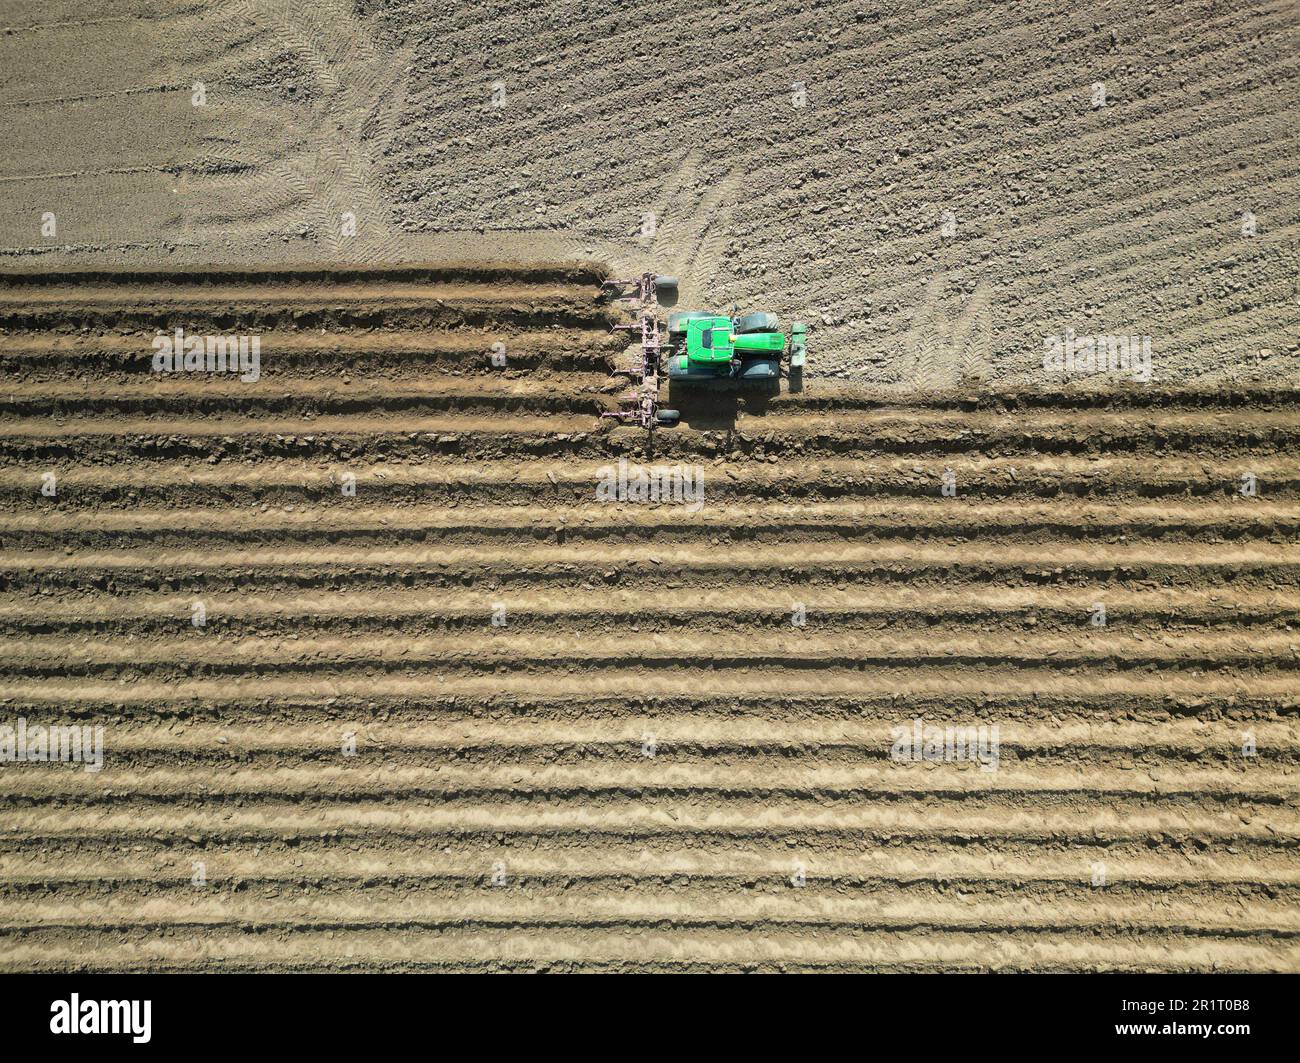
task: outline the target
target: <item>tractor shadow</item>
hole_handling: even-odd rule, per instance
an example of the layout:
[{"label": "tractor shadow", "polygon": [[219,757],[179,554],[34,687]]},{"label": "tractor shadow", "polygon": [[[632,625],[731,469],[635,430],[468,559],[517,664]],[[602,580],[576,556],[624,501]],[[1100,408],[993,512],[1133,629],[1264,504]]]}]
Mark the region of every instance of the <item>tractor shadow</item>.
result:
[{"label": "tractor shadow", "polygon": [[737,416],[741,411],[752,416],[766,415],[773,399],[779,394],[776,389],[760,391],[749,389],[706,390],[670,384],[667,402],[660,405],[679,411],[681,424],[695,431],[732,431],[736,428]]}]

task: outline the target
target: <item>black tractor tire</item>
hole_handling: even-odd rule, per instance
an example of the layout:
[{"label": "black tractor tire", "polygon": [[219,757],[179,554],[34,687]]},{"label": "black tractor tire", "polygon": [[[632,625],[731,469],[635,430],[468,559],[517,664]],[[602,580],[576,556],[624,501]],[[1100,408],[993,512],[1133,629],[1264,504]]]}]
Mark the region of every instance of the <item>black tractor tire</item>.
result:
[{"label": "black tractor tire", "polygon": [[768,312],[750,312],[735,319],[733,330],[736,335],[755,333],[772,332],[778,331],[778,321],[775,314]]},{"label": "black tractor tire", "polygon": [[655,276],[655,285],[656,289],[662,289],[666,291],[675,291],[678,287],[678,278],[674,276],[662,275]]},{"label": "black tractor tire", "polygon": [[674,426],[679,422],[680,414],[678,410],[661,408],[655,411],[655,419],[657,424],[666,427]]},{"label": "black tractor tire", "polygon": [[744,362],[739,373],[738,378],[742,386],[766,387],[774,384],[779,388],[780,372],[780,365],[779,360],[770,358],[756,358]]}]

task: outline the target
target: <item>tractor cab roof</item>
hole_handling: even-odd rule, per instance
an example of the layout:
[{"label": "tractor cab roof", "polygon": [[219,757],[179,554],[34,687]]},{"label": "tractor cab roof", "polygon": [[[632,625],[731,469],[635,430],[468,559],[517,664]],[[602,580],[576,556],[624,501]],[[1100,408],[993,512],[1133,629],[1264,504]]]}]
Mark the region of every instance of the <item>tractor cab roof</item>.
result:
[{"label": "tractor cab roof", "polygon": [[730,362],[734,356],[734,343],[732,333],[732,319],[724,316],[691,319],[687,324],[686,339],[686,355],[691,362],[704,363]]}]

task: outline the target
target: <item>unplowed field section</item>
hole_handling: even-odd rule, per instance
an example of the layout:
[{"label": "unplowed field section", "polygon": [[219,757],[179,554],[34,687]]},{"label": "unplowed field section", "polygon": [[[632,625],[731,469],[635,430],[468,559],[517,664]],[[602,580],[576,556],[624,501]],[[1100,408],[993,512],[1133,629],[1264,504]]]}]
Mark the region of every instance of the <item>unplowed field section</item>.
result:
[{"label": "unplowed field section", "polygon": [[[608,373],[624,354],[591,271],[562,266],[0,277],[0,724],[102,724],[105,767],[25,762],[0,764],[0,967],[5,969],[1300,970],[1300,723],[1300,393],[1284,390],[996,395],[904,405],[876,393],[819,387],[762,401],[681,402],[682,425],[648,435],[598,418],[622,388]],[[258,337],[258,375],[150,371],[156,333]],[[703,469],[702,505],[598,501],[596,484],[620,463]],[[894,728],[998,727],[997,761],[896,759]]]}]

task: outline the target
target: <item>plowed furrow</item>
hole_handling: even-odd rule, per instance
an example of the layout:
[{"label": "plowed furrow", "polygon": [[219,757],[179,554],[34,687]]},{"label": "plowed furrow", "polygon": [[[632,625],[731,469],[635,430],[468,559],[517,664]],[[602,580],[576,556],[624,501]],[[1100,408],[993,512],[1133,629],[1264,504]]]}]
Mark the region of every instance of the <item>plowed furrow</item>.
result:
[{"label": "plowed furrow", "polygon": [[815,590],[829,586],[917,583],[939,585],[994,582],[1030,586],[1118,582],[1128,590],[1150,581],[1179,585],[1234,586],[1292,594],[1300,582],[1300,557],[1290,543],[1183,543],[1175,549],[1142,543],[984,543],[976,549],[967,541],[807,543],[794,555],[782,544],[755,542],[719,549],[721,538],[710,547],[672,543],[614,546],[602,542],[567,545],[514,544],[506,564],[497,546],[309,546],[219,548],[203,543],[192,549],[67,550],[63,553],[16,551],[0,552],[0,591],[66,588],[132,591],[236,592],[254,580],[264,588],[381,587],[397,582],[404,586],[439,587],[458,584],[483,589],[486,614],[499,605],[507,611],[520,595],[561,587],[598,596],[605,588],[642,586],[667,590],[762,581],[793,596],[785,607],[792,610]]},{"label": "plowed furrow", "polygon": [[721,892],[729,885],[774,889],[787,887],[798,862],[808,889],[895,887],[940,891],[965,884],[985,891],[1039,896],[1095,890],[1092,866],[1103,846],[1107,887],[1138,895],[1176,889],[1184,895],[1243,896],[1270,889],[1289,897],[1300,889],[1300,867],[1287,849],[1230,853],[1193,846],[1181,853],[1154,852],[1105,839],[1087,848],[1035,847],[1033,842],[887,843],[878,847],[837,846],[809,837],[796,850],[753,843],[721,843],[707,851],[604,837],[602,846],[566,845],[563,836],[533,836],[526,847],[500,845],[493,839],[461,839],[455,848],[383,847],[376,838],[363,845],[334,845],[334,838],[272,848],[238,843],[217,854],[180,836],[124,854],[116,850],[78,851],[76,839],[50,844],[43,854],[8,849],[0,836],[0,888],[16,896],[47,889],[80,896],[110,883],[124,887],[189,886],[195,859],[205,858],[205,876],[215,890],[263,887],[307,882],[350,887],[412,886],[439,895],[491,885],[493,864],[504,863],[513,882],[585,891],[593,895],[612,885],[630,891],[674,885]]},{"label": "plowed furrow", "polygon": [[724,669],[711,672],[664,669],[651,675],[644,669],[610,668],[585,676],[576,664],[559,663],[551,670],[530,672],[508,669],[492,674],[469,670],[411,670],[417,674],[380,671],[368,676],[299,673],[286,677],[253,673],[198,679],[176,676],[137,679],[90,677],[5,677],[0,683],[0,696],[30,711],[173,711],[178,704],[193,709],[231,711],[259,702],[266,707],[275,702],[323,705],[329,700],[352,699],[369,712],[382,705],[390,711],[415,699],[512,703],[527,700],[567,703],[577,711],[589,703],[622,698],[763,698],[776,687],[792,699],[895,698],[906,704],[942,697],[1020,700],[1036,695],[1061,699],[1132,700],[1147,705],[1223,701],[1229,705],[1248,698],[1295,702],[1295,677],[1286,671],[1088,669],[997,667],[961,670],[939,667]]},{"label": "plowed furrow", "polygon": [[[514,719],[507,723],[472,718],[373,722],[355,730],[360,748],[385,756],[420,754],[429,762],[451,757],[513,753],[521,757],[643,757],[647,734],[654,736],[654,757],[702,757],[713,751],[733,756],[783,754],[793,758],[832,759],[842,754],[888,759],[896,726],[911,727],[913,722],[900,710],[891,717],[868,718],[865,709],[857,720],[827,721],[729,718],[700,709],[689,719],[631,713],[617,720],[593,721]],[[1069,721],[1024,719],[1004,713],[999,725],[1001,754],[1017,756],[1104,752],[1194,757],[1218,749],[1240,755],[1241,728],[1248,725],[1257,742],[1259,758],[1272,760],[1300,752],[1300,719],[1167,719],[1145,722],[1101,718]],[[115,724],[111,744],[114,757],[127,758],[147,753],[178,760],[201,759],[236,761],[253,755],[314,757],[336,751],[342,731],[333,721],[281,722],[274,730],[246,722],[190,720],[183,725]]]},{"label": "plowed furrow", "polygon": [[663,763],[656,757],[639,758],[640,763],[579,765],[439,765],[422,767],[355,762],[346,766],[327,763],[304,768],[195,765],[184,769],[166,766],[146,770],[118,769],[108,774],[71,768],[53,772],[41,764],[13,765],[0,776],[0,794],[8,801],[177,799],[199,789],[213,801],[238,797],[275,800],[320,799],[338,801],[417,797],[451,799],[536,795],[607,796],[642,794],[649,798],[682,795],[703,799],[713,795],[790,797],[812,795],[856,801],[855,795],[896,795],[985,794],[1061,796],[1069,794],[1132,797],[1155,794],[1215,799],[1233,797],[1272,802],[1300,798],[1300,768],[1239,763],[1230,768],[1183,767],[1176,773],[1162,773],[1158,768],[1106,769],[1040,766],[1020,763],[958,763],[937,774],[928,762],[792,766],[779,760],[735,765]]},{"label": "plowed furrow", "polygon": [[555,325],[568,329],[606,330],[614,320],[606,309],[586,298],[561,298],[550,290],[536,292],[526,289],[515,292],[512,298],[501,299],[491,296],[438,297],[436,289],[402,296],[371,297],[352,306],[328,295],[310,295],[294,300],[271,298],[260,300],[232,293],[228,299],[159,301],[153,306],[142,305],[133,295],[70,306],[62,302],[0,304],[0,328],[13,332],[38,331],[70,332],[82,328],[118,333],[181,328],[188,334],[235,334],[235,328],[264,337],[265,333],[284,328],[356,330],[395,327],[406,329],[486,328],[503,325],[523,330]]},{"label": "plowed furrow", "polygon": [[1235,847],[1242,853],[1274,852],[1278,860],[1293,859],[1300,840],[1300,820],[1293,803],[1215,801],[1211,796],[1044,794],[1030,807],[1014,793],[1000,799],[974,793],[966,795],[927,794],[925,816],[916,816],[913,801],[867,795],[856,801],[831,804],[810,799],[717,795],[709,802],[613,794],[598,802],[587,796],[557,794],[544,801],[526,801],[495,795],[455,802],[425,798],[395,801],[288,803],[239,798],[229,803],[213,800],[200,809],[179,800],[142,801],[134,809],[121,800],[49,802],[7,810],[2,840],[10,849],[22,849],[26,839],[92,846],[96,852],[112,845],[187,845],[196,853],[214,845],[240,841],[260,847],[356,843],[417,846],[503,845],[542,837],[587,854],[613,843],[636,847],[650,841],[679,848],[695,839],[760,842],[790,850],[783,838],[817,849],[825,845],[862,846],[862,842],[931,844],[1012,843],[1032,847],[1079,846],[1078,859],[1093,859],[1111,845],[1139,845],[1155,851],[1223,854]]},{"label": "plowed furrow", "polygon": [[1191,505],[1136,503],[1124,506],[1094,502],[1033,503],[1013,509],[969,499],[959,503],[899,499],[869,506],[859,502],[771,503],[763,505],[726,501],[692,510],[680,505],[575,505],[554,497],[548,504],[450,509],[426,505],[372,507],[353,500],[323,509],[290,507],[249,513],[232,508],[165,509],[137,508],[90,514],[67,505],[40,513],[0,513],[0,546],[30,548],[108,539],[117,547],[142,545],[177,546],[211,536],[227,544],[318,541],[336,543],[357,539],[378,544],[436,538],[446,544],[492,543],[507,547],[544,538],[573,543],[625,540],[652,543],[684,543],[717,535],[754,542],[796,538],[804,542],[867,539],[977,538],[1027,540],[1115,537],[1151,539],[1293,539],[1300,533],[1300,507],[1261,501]]},{"label": "plowed furrow", "polygon": [[123,888],[109,901],[45,896],[35,899],[6,897],[0,935],[39,930],[126,932],[138,929],[292,931],[331,928],[342,931],[571,927],[588,929],[672,926],[694,929],[741,927],[756,929],[807,928],[835,932],[869,930],[982,930],[991,932],[1108,933],[1165,931],[1183,934],[1286,941],[1300,936],[1300,914],[1291,901],[1254,900],[1247,908],[1238,898],[1214,902],[1201,898],[1115,899],[1100,916],[1092,899],[1059,897],[1043,900],[989,898],[970,894],[945,900],[923,896],[844,897],[833,891],[789,888],[780,895],[706,897],[698,890],[561,892],[532,886],[526,891],[485,888],[450,898],[396,895],[376,890],[288,900],[273,896],[231,897],[187,887],[149,895]]},{"label": "plowed furrow", "polygon": [[607,328],[613,319],[590,287],[598,276],[589,268],[560,266],[537,269],[473,268],[353,269],[332,274],[309,271],[211,271],[171,275],[154,272],[45,275],[0,274],[0,328],[10,332],[53,332],[89,328],[115,332],[181,328],[192,333],[314,328],[438,328],[508,324],[523,328],[545,324],[576,328]]},{"label": "plowed furrow", "polygon": [[[625,348],[625,337],[597,332],[524,331],[502,323],[489,328],[431,332],[424,330],[367,332],[295,330],[274,335],[274,349],[263,368],[268,379],[305,381],[325,375],[399,374],[409,382],[427,379],[429,371],[476,372],[498,376],[505,372],[568,371],[587,372],[608,370],[611,359]],[[143,378],[157,384],[152,372],[154,334],[91,336],[25,332],[0,335],[0,364],[12,378],[44,384],[48,388],[75,389],[76,383],[68,374],[100,373],[116,392],[122,384],[139,384]],[[489,358],[495,341],[505,345],[506,367],[494,367]],[[206,375],[201,378],[206,386],[218,385],[221,378]]]},{"label": "plowed furrow", "polygon": [[640,669],[646,672],[701,670],[794,670],[957,667],[970,668],[1007,666],[1044,671],[1089,668],[1111,671],[1259,669],[1274,672],[1300,669],[1300,633],[1283,632],[1166,634],[1154,637],[1093,629],[1070,637],[1053,634],[983,636],[973,633],[934,632],[925,637],[883,631],[868,639],[797,629],[780,633],[756,632],[743,636],[711,632],[643,632],[641,636],[536,634],[522,649],[505,626],[487,621],[480,631],[450,631],[428,638],[378,636],[341,639],[211,639],[191,630],[154,647],[115,642],[40,637],[0,642],[0,668],[9,676],[240,676],[249,670],[268,676],[295,674],[346,677],[359,671],[377,674],[413,671],[478,672],[584,669]]},{"label": "plowed furrow", "polygon": [[1300,967],[1300,942],[1180,936],[1177,931],[1110,938],[1099,961],[1096,936],[1071,930],[1020,940],[995,931],[938,931],[923,936],[906,931],[845,930],[833,935],[810,935],[799,930],[771,928],[758,936],[747,930],[651,928],[591,929],[576,941],[572,934],[536,929],[411,930],[398,936],[386,931],[302,931],[285,937],[279,933],[230,930],[172,939],[141,928],[130,933],[46,930],[13,932],[0,936],[0,965],[10,970],[78,970],[87,967],[87,956],[102,955],[106,934],[112,935],[111,959],[95,963],[112,970],[260,969],[517,970],[553,969],[670,971],[759,969],[860,970],[1162,970],[1277,971]]},{"label": "plowed furrow", "polygon": [[[870,590],[823,587],[803,597],[803,630],[864,631],[963,626],[997,630],[1076,631],[1094,624],[1100,595],[1111,630],[1153,629],[1179,632],[1194,628],[1300,627],[1300,597],[1280,591],[1236,589],[1230,600],[1222,591],[1173,588],[1134,590],[1112,584],[1100,589],[1045,586],[1040,588],[972,586],[953,587],[882,584]],[[405,632],[419,634],[491,625],[491,610],[484,610],[483,593],[461,587],[368,592],[352,590],[313,593],[289,590],[276,596],[219,594],[204,600],[206,628],[224,635],[239,633]],[[526,601],[510,605],[505,618],[512,630],[596,630],[616,624],[651,631],[704,625],[713,630],[794,627],[791,596],[765,585],[735,583],[728,592],[699,586],[688,595],[668,588],[608,588],[594,602],[561,589],[533,592]],[[44,603],[33,603],[25,594],[0,594],[0,634],[16,635],[98,633],[177,636],[178,626],[193,621],[193,597],[182,594],[112,594],[82,589],[69,598],[46,595]]]},{"label": "plowed furrow", "polygon": [[[586,407],[588,418],[547,422],[536,417],[554,407],[557,400],[520,388],[514,391],[484,383],[455,403],[456,389],[439,390],[418,386],[392,394],[350,395],[341,386],[333,396],[295,394],[268,381],[241,394],[225,385],[206,391],[198,383],[169,386],[145,394],[80,402],[74,394],[41,402],[12,402],[9,407],[42,416],[11,416],[0,425],[0,455],[73,457],[103,446],[126,445],[143,457],[151,437],[166,445],[198,448],[206,437],[306,436],[312,452],[322,452],[326,437],[338,436],[376,443],[422,442],[419,448],[398,448],[411,452],[440,453],[422,436],[474,431],[490,441],[493,426],[471,418],[476,408],[512,413],[497,425],[502,436],[601,432],[600,412],[611,405],[579,380],[565,398],[569,409]],[[1277,454],[1297,448],[1296,415],[1290,412],[1258,423],[1169,427],[1163,432],[1139,421],[1094,429],[1041,430],[1011,421],[1004,431],[981,434],[941,430],[929,435],[901,425],[894,432],[840,413],[830,429],[806,425],[806,417],[771,417],[758,426],[741,421],[730,438],[707,440],[698,433],[660,434],[656,456],[663,463],[714,456],[724,448],[765,460],[810,453],[831,455],[845,453],[950,458],[959,477],[967,475],[969,464],[1012,455],[1131,455],[1151,455],[1176,450],[1236,448],[1245,460],[1256,457],[1275,463]],[[170,407],[192,407],[194,415],[212,414],[211,422],[178,420]],[[400,429],[379,419],[385,409],[405,414]],[[310,423],[283,419],[286,408],[310,415]],[[640,435],[623,433],[622,440],[629,448],[641,442]],[[442,419],[429,416],[433,410],[446,410]]]},{"label": "plowed furrow", "polygon": [[[300,422],[297,432],[230,435],[215,421],[200,434],[84,437],[0,437],[0,500],[46,512],[67,506],[214,505],[272,505],[309,501],[322,508],[372,501],[387,504],[571,506],[594,503],[601,478],[618,483],[620,457],[630,458],[635,477],[634,436],[605,436],[580,429],[584,418],[471,418],[448,414],[436,421],[423,419],[424,431],[395,434],[321,435],[320,419]],[[1091,499],[1129,505],[1155,500],[1176,504],[1192,500],[1295,503],[1300,497],[1300,464],[1286,455],[1246,455],[1229,459],[1167,458],[1155,464],[1141,457],[978,458],[938,455],[924,460],[888,458],[867,461],[824,456],[802,464],[795,478],[756,452],[748,460],[740,450],[721,460],[716,443],[708,455],[661,464],[671,477],[672,464],[688,467],[703,485],[701,513],[717,502],[761,502],[916,499],[947,506],[955,517],[968,500],[1004,500],[1020,504]],[[939,493],[945,470],[953,471],[958,495],[946,499]],[[354,475],[358,494],[350,499],[339,490],[343,473]],[[40,495],[47,471],[56,474],[56,496]],[[1242,496],[1243,476],[1255,476],[1256,497]],[[639,513],[646,507],[629,501],[618,508]],[[530,437],[526,428],[541,424],[548,430]],[[702,481],[694,465],[703,457]],[[99,469],[85,460],[106,462]],[[508,451],[511,461],[496,461]]]},{"label": "plowed furrow", "polygon": [[170,291],[203,291],[214,284],[239,285],[250,287],[296,287],[335,291],[339,285],[372,284],[459,284],[496,285],[513,283],[566,284],[586,288],[602,283],[606,275],[602,269],[589,264],[557,262],[518,263],[444,262],[399,266],[268,267],[259,269],[82,269],[53,272],[0,271],[0,293],[13,300],[75,284],[77,291],[112,289],[133,291],[146,286],[162,287]]}]

